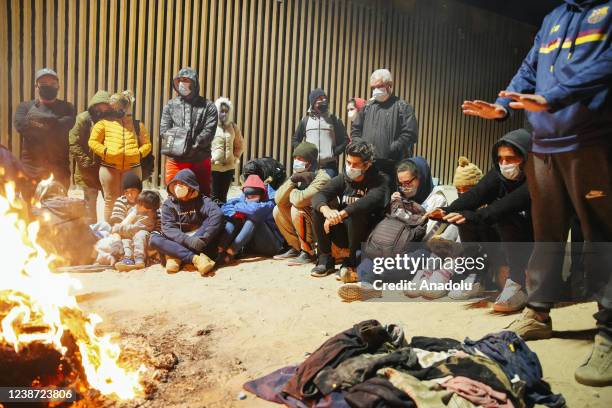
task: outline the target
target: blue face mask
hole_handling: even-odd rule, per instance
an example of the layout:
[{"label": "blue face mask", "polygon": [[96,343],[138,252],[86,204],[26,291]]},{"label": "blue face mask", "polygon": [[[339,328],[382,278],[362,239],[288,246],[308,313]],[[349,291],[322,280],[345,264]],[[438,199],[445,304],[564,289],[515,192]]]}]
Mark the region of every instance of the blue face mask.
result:
[{"label": "blue face mask", "polygon": [[304,162],[300,160],[294,160],[293,163],[293,171],[296,173],[304,172],[306,169],[307,163]]}]

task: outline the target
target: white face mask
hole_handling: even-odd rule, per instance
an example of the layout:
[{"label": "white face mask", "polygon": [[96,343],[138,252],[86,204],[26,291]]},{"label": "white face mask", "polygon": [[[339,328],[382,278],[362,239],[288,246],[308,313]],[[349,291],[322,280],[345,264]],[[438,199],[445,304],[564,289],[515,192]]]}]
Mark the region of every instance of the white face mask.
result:
[{"label": "white face mask", "polygon": [[383,102],[388,99],[389,94],[386,88],[375,88],[372,93],[373,98],[377,100],[379,102]]},{"label": "white face mask", "polygon": [[306,169],[307,163],[300,160],[294,160],[293,163],[293,171],[296,173],[304,172]]},{"label": "white face mask", "polygon": [[348,163],[345,166],[345,173],[348,178],[352,180],[354,180],[358,178],[363,174],[363,170],[351,167]]},{"label": "white face mask", "polygon": [[500,171],[503,177],[509,180],[516,180],[520,177],[521,173],[520,166],[519,164],[508,164],[504,165],[499,163]]},{"label": "white face mask", "polygon": [[187,96],[191,94],[191,84],[188,82],[179,82],[178,87],[178,92],[183,96]]},{"label": "white face mask", "polygon": [[185,197],[187,196],[189,192],[189,188],[186,186],[177,184],[177,185],[174,186],[174,193],[176,197],[180,199]]},{"label": "white face mask", "polygon": [[356,109],[353,109],[348,111],[348,119],[353,122],[356,117],[357,113]]},{"label": "white face mask", "polygon": [[411,187],[407,187],[401,186],[400,185],[399,190],[403,197],[407,198],[411,198],[415,196],[417,191],[417,188]]}]

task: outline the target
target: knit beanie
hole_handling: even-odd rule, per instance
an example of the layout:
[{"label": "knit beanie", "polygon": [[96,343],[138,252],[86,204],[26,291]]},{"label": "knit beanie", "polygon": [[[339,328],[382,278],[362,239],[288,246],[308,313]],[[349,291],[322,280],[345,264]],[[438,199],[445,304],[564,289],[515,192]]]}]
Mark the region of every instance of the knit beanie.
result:
[{"label": "knit beanie", "polygon": [[134,188],[140,190],[138,191],[142,191],[143,185],[142,187],[142,182],[138,176],[134,173],[130,171],[126,173],[123,177],[122,182],[122,187],[123,191],[125,191],[129,188]]},{"label": "knit beanie", "polygon": [[308,97],[309,107],[312,107],[313,103],[319,98],[323,96],[326,96],[325,92],[320,88],[315,88],[317,89],[312,90],[309,95]]},{"label": "knit beanie", "polygon": [[453,184],[456,188],[463,187],[468,187],[476,185],[479,182],[483,175],[482,171],[478,168],[475,164],[471,163],[467,157],[461,156],[459,159],[459,165],[456,170],[454,175]]},{"label": "knit beanie", "polygon": [[311,143],[307,142],[302,142],[295,147],[292,158],[299,156],[307,160],[310,164],[316,165],[318,160],[318,151],[317,146]]}]

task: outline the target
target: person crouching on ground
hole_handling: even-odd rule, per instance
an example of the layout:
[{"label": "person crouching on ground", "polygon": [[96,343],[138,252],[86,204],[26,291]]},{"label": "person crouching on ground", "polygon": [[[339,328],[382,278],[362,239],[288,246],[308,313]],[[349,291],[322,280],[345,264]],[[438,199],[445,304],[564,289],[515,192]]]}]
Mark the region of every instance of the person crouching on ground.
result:
[{"label": "person crouching on ground", "polygon": [[208,275],[215,265],[211,258],[215,256],[217,247],[217,240],[223,228],[224,218],[220,208],[209,198],[202,194],[196,176],[192,170],[184,169],[179,171],[167,186],[169,196],[162,206],[162,213],[161,234],[151,234],[150,246],[166,256],[166,272],[175,273],[179,271],[182,265],[193,264],[203,277]]},{"label": "person crouching on ground", "polygon": [[323,188],[331,178],[325,170],[317,168],[318,160],[318,150],[316,145],[306,142],[302,142],[295,149],[293,153],[293,175],[280,186],[276,193],[275,200],[277,205],[274,209],[273,214],[276,224],[288,243],[290,247],[287,251],[274,257],[274,259],[287,259],[290,265],[300,265],[312,262],[314,255],[314,234],[312,225],[311,206],[312,197]]},{"label": "person crouching on ground", "polygon": [[[524,169],[531,146],[531,135],[526,129],[517,129],[503,136],[492,148],[492,157],[495,165],[473,188],[462,194],[449,206],[441,208],[444,220],[459,226],[461,242],[533,242],[533,232],[531,214],[531,202],[525,175]],[[518,253],[504,245],[503,251],[510,267],[509,275],[502,292],[493,305],[493,310],[499,312],[513,312],[521,310],[526,304],[525,283],[525,272],[529,258],[527,253]]]},{"label": "person crouching on ground", "polygon": [[317,265],[311,270],[311,277],[323,277],[335,272],[335,261],[331,251],[332,242],[341,247],[349,247],[349,256],[343,263],[340,270],[341,275],[356,275],[357,257],[357,252],[373,228],[382,217],[389,198],[389,190],[387,177],[372,166],[374,155],[374,146],[361,140],[348,145],[345,151],[346,162],[345,173],[335,177],[329,182],[312,199],[313,215],[313,224],[316,236],[318,248],[318,258]]},{"label": "person crouching on ground", "polygon": [[143,191],[137,196],[136,204],[122,221],[112,227],[112,233],[116,233],[120,235],[122,239],[124,257],[122,261],[116,263],[115,268],[119,271],[129,271],[137,269],[143,269],[146,265],[146,257],[149,238],[158,223],[157,217],[161,199],[159,194],[154,191]]},{"label": "person crouching on ground", "polygon": [[223,212],[228,219],[219,244],[217,263],[221,264],[230,262],[239,252],[247,252],[254,255],[273,256],[279,253],[283,248],[284,240],[276,225],[272,214],[274,206],[274,192],[271,186],[266,186],[258,175],[249,175],[242,188],[243,193],[240,197],[232,199],[222,206]]}]

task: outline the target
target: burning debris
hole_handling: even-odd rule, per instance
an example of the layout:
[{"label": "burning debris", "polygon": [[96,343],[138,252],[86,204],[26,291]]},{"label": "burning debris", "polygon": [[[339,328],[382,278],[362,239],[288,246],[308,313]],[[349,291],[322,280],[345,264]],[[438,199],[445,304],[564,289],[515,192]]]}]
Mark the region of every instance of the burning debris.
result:
[{"label": "burning debris", "polygon": [[80,288],[80,282],[65,274],[51,273],[49,265],[55,258],[47,254],[37,242],[38,223],[27,224],[19,214],[19,207],[15,201],[14,187],[9,183],[5,188],[7,196],[0,196],[0,235],[1,239],[0,256],[4,263],[0,285],[0,362],[3,368],[0,372],[0,386],[74,387],[83,399],[93,391],[104,397],[125,400],[146,395],[140,378],[146,366],[126,362],[118,345],[111,341],[110,335],[100,335],[95,327],[103,320],[95,314],[85,314],[78,305],[72,291]]}]

